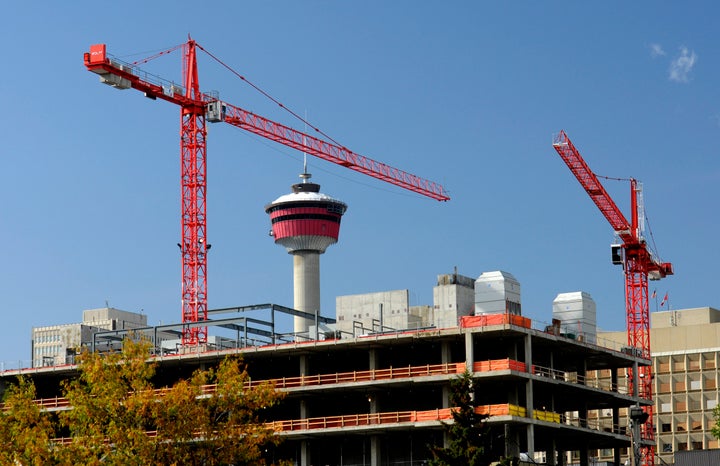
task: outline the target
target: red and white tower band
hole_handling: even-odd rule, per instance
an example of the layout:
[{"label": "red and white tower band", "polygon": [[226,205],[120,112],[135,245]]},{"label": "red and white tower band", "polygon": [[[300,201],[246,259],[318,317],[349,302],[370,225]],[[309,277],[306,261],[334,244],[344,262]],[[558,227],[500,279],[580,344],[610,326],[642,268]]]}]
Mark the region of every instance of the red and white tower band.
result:
[{"label": "red and white tower band", "polygon": [[[319,256],[331,245],[338,241],[341,219],[347,208],[346,204],[320,192],[320,185],[308,181],[311,175],[306,172],[301,175],[302,182],[292,185],[292,192],[280,197],[264,208],[270,216],[275,243],[284,246],[293,257],[294,299],[294,309],[314,314],[320,312],[320,269]],[[294,321],[294,333],[299,334],[307,334],[311,320],[295,316]]]}]

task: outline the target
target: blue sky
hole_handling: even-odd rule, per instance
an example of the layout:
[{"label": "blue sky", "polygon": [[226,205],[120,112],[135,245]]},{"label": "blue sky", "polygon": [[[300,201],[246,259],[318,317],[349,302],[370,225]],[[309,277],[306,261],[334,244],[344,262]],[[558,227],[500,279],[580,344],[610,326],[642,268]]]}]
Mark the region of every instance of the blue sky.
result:
[{"label": "blue sky", "polygon": [[[362,1],[184,2],[114,2],[13,2],[3,8],[0,33],[4,48],[0,81],[3,181],[0,185],[0,241],[5,246],[0,277],[4,323],[0,331],[0,361],[28,360],[31,327],[78,322],[83,309],[111,306],[146,313],[151,324],[180,321],[179,190],[179,110],[173,105],[102,85],[83,66],[82,55],[93,43],[107,43],[109,53],[132,62],[184,42],[190,33],[197,42],[351,150],[443,184],[453,198],[448,204],[433,201],[313,158],[309,168],[324,191],[349,204],[339,242],[321,258],[323,312],[332,314],[336,295],[410,288],[412,304],[431,304],[436,275],[454,271],[474,277],[491,270],[508,270],[522,283],[523,314],[537,320],[550,321],[553,298],[560,292],[584,290],[595,298],[600,328],[616,331],[625,328],[623,271],[610,263],[611,228],[551,147],[552,135],[564,128],[594,171],[603,176],[638,179],[644,182],[646,210],[660,257],[675,264],[676,276],[650,284],[676,308],[719,306],[716,269],[720,259],[717,244],[720,122],[718,8],[716,2],[613,2],[600,5],[581,2],[476,2]],[[301,155],[226,125],[213,125],[208,136],[209,307],[214,308],[269,302],[292,306],[291,257],[271,241],[264,205],[287,192],[302,168]],[[219,90],[222,99],[302,130],[302,126],[201,54],[199,79],[204,90]],[[143,66],[168,79],[180,80],[180,55],[176,53]],[[604,184],[624,212],[629,212],[628,184],[609,180]]]}]

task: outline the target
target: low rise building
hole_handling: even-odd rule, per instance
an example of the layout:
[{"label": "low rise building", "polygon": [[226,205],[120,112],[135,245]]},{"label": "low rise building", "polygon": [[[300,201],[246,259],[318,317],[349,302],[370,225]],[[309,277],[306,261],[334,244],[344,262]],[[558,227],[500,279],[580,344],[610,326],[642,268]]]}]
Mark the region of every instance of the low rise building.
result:
[{"label": "low rise building", "polygon": [[83,311],[83,319],[81,323],[55,325],[32,328],[31,337],[32,367],[53,366],[73,363],[75,357],[80,351],[83,346],[91,341],[94,334],[104,330],[133,329],[147,326],[147,315],[106,307],[107,308],[92,309]]},{"label": "low rise building", "polygon": [[[675,452],[720,448],[720,442],[710,433],[715,424],[713,412],[720,398],[720,310],[709,307],[664,311],[651,313],[651,352],[653,367],[654,422],[657,442],[656,453],[664,463],[673,464]],[[621,344],[627,341],[626,331],[598,333],[601,339]],[[616,378],[625,386],[625,377],[621,370]],[[610,374],[606,372],[598,374],[601,379],[609,380]],[[610,452],[600,452],[600,458],[606,458]]]}]

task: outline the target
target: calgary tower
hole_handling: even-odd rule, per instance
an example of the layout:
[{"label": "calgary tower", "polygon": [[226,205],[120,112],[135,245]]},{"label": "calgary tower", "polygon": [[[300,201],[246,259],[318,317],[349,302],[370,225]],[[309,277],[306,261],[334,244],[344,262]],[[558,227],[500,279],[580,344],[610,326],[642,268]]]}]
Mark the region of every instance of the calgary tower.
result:
[{"label": "calgary tower", "polygon": [[[309,181],[311,177],[306,168],[300,176],[302,182],[292,185],[292,193],[283,195],[265,207],[265,211],[270,215],[272,226],[271,233],[276,244],[284,246],[293,259],[294,309],[313,314],[320,313],[320,257],[330,245],[338,241],[341,219],[347,208],[346,204],[320,192],[320,185]],[[305,318],[296,316],[294,320],[294,334],[306,335],[311,321]]]}]

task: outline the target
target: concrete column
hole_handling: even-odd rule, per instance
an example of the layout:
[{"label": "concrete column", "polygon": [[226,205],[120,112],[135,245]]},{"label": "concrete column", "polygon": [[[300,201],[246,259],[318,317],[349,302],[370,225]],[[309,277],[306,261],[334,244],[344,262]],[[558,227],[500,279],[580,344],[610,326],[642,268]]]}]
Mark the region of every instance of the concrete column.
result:
[{"label": "concrete column", "polygon": [[589,453],[587,444],[585,443],[580,450],[580,459],[579,457],[580,462],[580,466],[589,466]]},{"label": "concrete column", "polygon": [[380,436],[376,435],[372,435],[370,439],[370,466],[380,466],[381,464],[380,438]]},{"label": "concrete column", "polygon": [[451,351],[450,346],[448,341],[442,341],[440,351],[441,349],[441,361],[443,364],[447,364],[451,362]]},{"label": "concrete column", "polygon": [[[530,419],[534,419],[534,403],[533,382],[533,378],[528,378],[526,384],[526,409],[527,415]],[[532,348],[532,338],[530,334],[524,336],[524,350],[525,362],[529,370],[533,363]],[[534,453],[534,423],[528,424],[526,432],[527,436],[527,452],[531,457]]]},{"label": "concrete column", "polygon": [[[579,456],[580,466],[589,466],[589,448],[587,442],[584,442],[579,450]],[[579,425],[583,427],[588,427],[588,404],[584,400],[579,410]],[[582,379],[582,385],[586,384],[587,366],[587,361],[583,359],[578,365],[577,378],[577,383],[580,384]]]},{"label": "concrete column", "polygon": [[546,451],[546,464],[549,466],[556,466],[557,464],[556,460],[557,452],[556,443],[555,439],[551,439],[550,447],[548,451]]},{"label": "concrete column", "polygon": [[[293,255],[294,302],[295,309],[315,314],[320,312],[320,253],[312,251],[295,251]],[[310,325],[314,323],[313,320],[295,316],[294,319],[294,333],[306,333]]]},{"label": "concrete column", "polygon": [[516,428],[509,425],[504,425],[505,449],[505,456],[510,457],[517,458],[520,454],[520,442],[521,428]]},{"label": "concrete column", "polygon": [[[381,466],[380,436],[376,434],[372,434],[370,438],[370,462],[371,466]],[[377,395],[373,393],[368,397],[370,414],[377,414],[379,411],[379,404]],[[375,422],[373,419],[371,422]]]},{"label": "concrete column", "polygon": [[301,440],[300,462],[300,466],[311,466],[308,441],[307,440],[303,440],[302,442]]},{"label": "concrete column", "polygon": [[[449,343],[446,341],[441,342],[441,362],[444,364],[451,364],[451,352]],[[450,407],[449,405],[450,389],[449,385],[445,384],[442,387],[442,408],[445,409]]]},{"label": "concrete column", "polygon": [[[302,440],[300,447],[300,466],[310,466],[310,457],[309,440]],[[301,355],[299,358],[299,371],[301,376],[307,376],[309,373],[309,363],[307,355]],[[300,419],[307,419],[309,416],[309,411],[306,399],[300,399]]]},{"label": "concrete column", "polygon": [[378,368],[378,362],[377,353],[375,349],[370,349],[369,352],[369,370],[377,370]]},{"label": "concrete column", "polygon": [[473,336],[472,332],[467,332],[465,335],[465,363],[468,371],[473,372],[474,359]]}]

